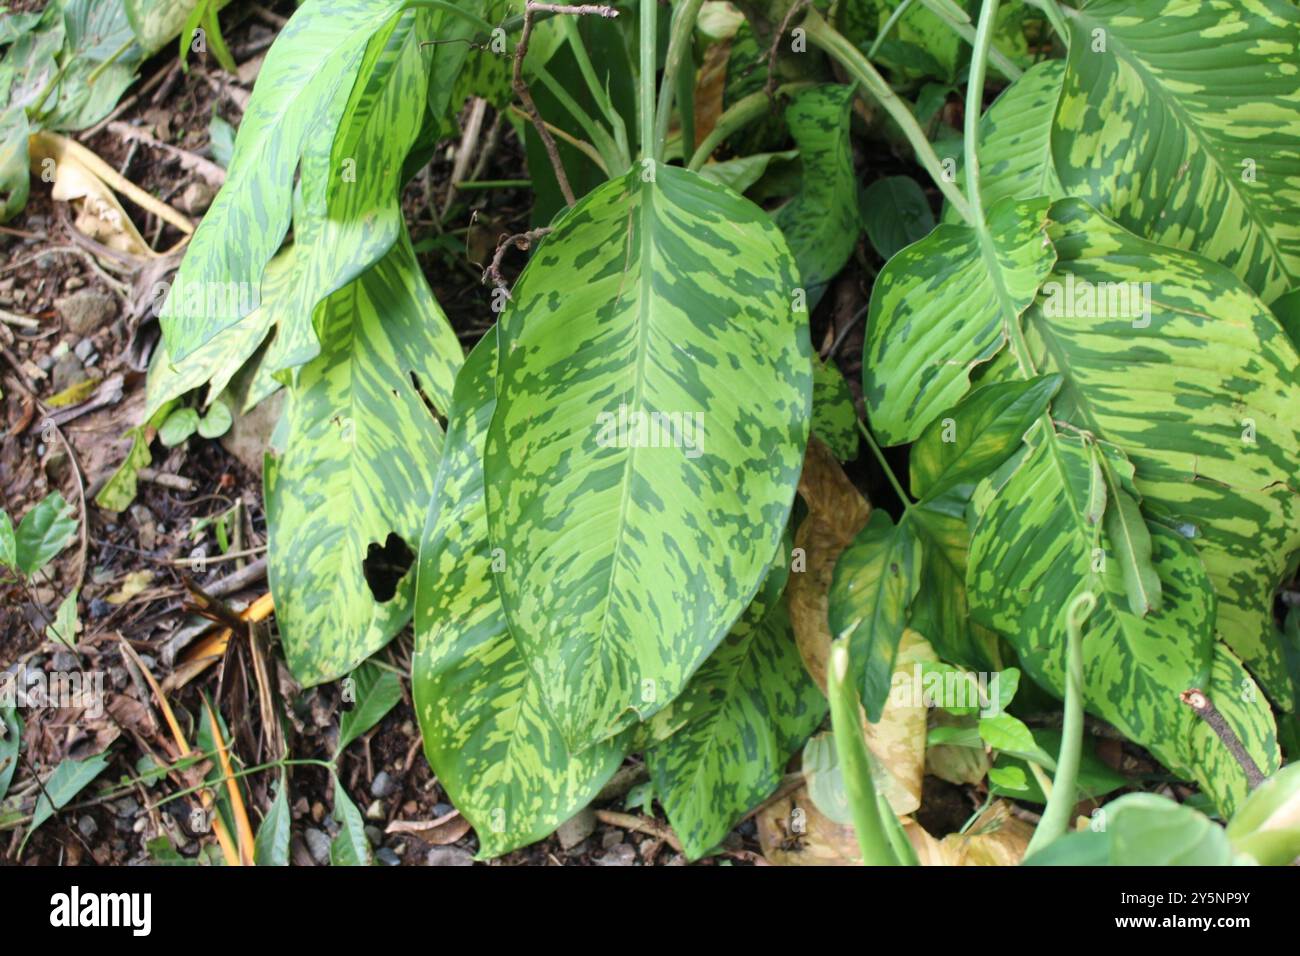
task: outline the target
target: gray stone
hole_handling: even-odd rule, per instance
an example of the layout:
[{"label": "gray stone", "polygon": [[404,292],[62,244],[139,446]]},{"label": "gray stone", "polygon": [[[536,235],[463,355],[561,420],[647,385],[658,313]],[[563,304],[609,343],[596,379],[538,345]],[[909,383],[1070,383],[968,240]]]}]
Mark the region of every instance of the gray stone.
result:
[{"label": "gray stone", "polygon": [[630,866],[635,864],[637,857],[635,849],[626,843],[619,843],[604,854],[593,861],[596,866]]},{"label": "gray stone", "polygon": [[51,385],[54,394],[58,394],[83,381],[87,378],[82,361],[73,352],[69,351],[57,359],[51,372]]},{"label": "gray stone", "polygon": [[73,353],[84,363],[89,363],[96,354],[95,345],[94,341],[90,337],[86,337],[81,339],[73,349]]},{"label": "gray stone", "polygon": [[557,836],[563,849],[570,850],[588,837],[594,832],[597,822],[594,812],[590,807],[586,807],[562,824],[556,831]]},{"label": "gray stone", "polygon": [[381,770],[375,777],[371,784],[370,791],[373,797],[380,798],[384,798],[389,796],[395,791],[395,784],[390,775],[385,771]]},{"label": "gray stone", "polygon": [[395,866],[400,865],[401,861],[399,856],[391,849],[387,847],[381,847],[376,851],[375,856],[376,860],[381,863],[388,866]]},{"label": "gray stone", "polygon": [[187,184],[178,201],[179,207],[186,213],[190,215],[200,215],[208,209],[215,197],[216,190],[205,181],[199,180]]},{"label": "gray stone", "polygon": [[63,320],[68,331],[79,336],[87,336],[110,322],[116,316],[117,304],[115,299],[111,294],[95,288],[85,288],[56,300],[55,307]]},{"label": "gray stone", "polygon": [[624,842],[623,834],[616,830],[608,830],[602,834],[601,843],[603,849],[608,849]]},{"label": "gray stone", "polygon": [[330,839],[324,832],[316,828],[305,828],[304,835],[308,851],[315,862],[319,865],[328,865],[330,861]]},{"label": "gray stone", "polygon": [[93,817],[84,814],[78,818],[77,825],[79,831],[84,838],[88,839],[94,836],[98,830],[98,826]]},{"label": "gray stone", "polygon": [[368,825],[364,827],[364,832],[368,840],[373,847],[379,847],[383,842],[384,834],[379,828],[373,825]]},{"label": "gray stone", "polygon": [[375,799],[367,808],[365,812],[365,817],[370,820],[377,822],[387,820],[387,810],[383,801],[379,799]]},{"label": "gray stone", "polygon": [[441,846],[431,848],[426,857],[426,866],[473,866],[473,857],[471,853],[463,848],[455,846]]},{"label": "gray stone", "polygon": [[75,655],[67,651],[58,651],[52,657],[53,670],[67,673],[80,671],[79,661]]}]

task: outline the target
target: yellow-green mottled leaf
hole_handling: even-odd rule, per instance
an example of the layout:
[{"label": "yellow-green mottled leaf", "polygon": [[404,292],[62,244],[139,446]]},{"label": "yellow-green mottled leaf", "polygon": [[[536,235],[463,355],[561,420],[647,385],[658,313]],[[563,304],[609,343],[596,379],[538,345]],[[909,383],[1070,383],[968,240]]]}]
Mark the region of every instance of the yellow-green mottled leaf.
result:
[{"label": "yellow-green mottled leaf", "polygon": [[412,667],[412,694],[428,760],[450,799],[477,831],[481,857],[490,858],[541,839],[587,804],[621,764],[626,748],[620,739],[602,742],[575,755],[566,748],[559,727],[544,707],[539,687],[511,638],[492,576],[493,554],[488,542],[482,464],[483,444],[495,405],[496,332],[492,331],[474,348],[458,375],[440,464],[420,546],[415,599],[416,644]]},{"label": "yellow-green mottled leaf", "polygon": [[1066,192],[1083,198],[1130,230],[1161,243],[1196,251],[1229,267],[1268,302],[1296,283],[1300,270],[1300,9],[1284,0],[1091,0],[1070,14],[1070,53],[1051,142],[1056,166]]},{"label": "yellow-green mottled leaf", "polygon": [[775,789],[791,756],[817,727],[826,712],[827,702],[802,664],[783,595],[790,569],[781,554],[751,607],[691,680],[684,692],[655,719],[669,715],[681,728],[645,753],[653,787],[689,858],[696,859],[721,842],[734,824]]},{"label": "yellow-green mottled leaf", "polygon": [[383,646],[410,617],[413,600],[412,563],[442,446],[441,430],[425,399],[441,410],[451,402],[438,386],[452,378],[461,361],[460,347],[418,268],[408,240],[403,236],[386,257],[349,285],[331,295],[323,306],[321,354],[305,366],[293,393],[285,454],[266,480],[270,544],[268,575],[287,661],[297,680],[307,686],[338,678]]},{"label": "yellow-green mottled leaf", "polygon": [[888,514],[876,508],[862,531],[838,558],[829,596],[829,619],[832,637],[847,642],[853,674],[863,687],[862,702],[869,720],[878,722],[889,694],[896,652],[908,620],[908,611],[920,585],[922,566],[921,547],[907,515],[896,526]]},{"label": "yellow-green mottled leaf", "polygon": [[510,629],[570,747],[579,751],[655,713],[680,693],[756,593],[787,522],[809,431],[812,379],[806,315],[791,308],[798,279],[785,241],[760,208],[678,167],[638,168],[593,190],[559,221],[522,274],[501,320],[497,404],[486,444],[489,537],[505,556],[498,580]]},{"label": "yellow-green mottled leaf", "polygon": [[886,445],[914,440],[940,411],[955,404],[969,388],[971,369],[995,356],[1007,338],[1007,322],[1018,321],[1052,268],[1054,256],[1046,235],[1048,201],[1042,198],[1019,203],[1007,198],[990,210],[986,231],[965,225],[941,224],[924,239],[902,250],[886,263],[873,287],[864,346],[864,395],[871,425]]}]

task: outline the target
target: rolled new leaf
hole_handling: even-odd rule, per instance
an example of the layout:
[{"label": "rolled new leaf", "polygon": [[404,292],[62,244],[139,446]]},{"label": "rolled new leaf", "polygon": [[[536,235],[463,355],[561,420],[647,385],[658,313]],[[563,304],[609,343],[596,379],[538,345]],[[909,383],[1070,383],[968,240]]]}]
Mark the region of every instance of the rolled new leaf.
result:
[{"label": "rolled new leaf", "polygon": [[862,730],[859,699],[854,683],[850,678],[848,649],[842,642],[837,641],[831,648],[828,670],[828,693],[838,759],[864,865],[898,866],[900,862],[882,817],[882,807],[871,776],[870,760]]}]

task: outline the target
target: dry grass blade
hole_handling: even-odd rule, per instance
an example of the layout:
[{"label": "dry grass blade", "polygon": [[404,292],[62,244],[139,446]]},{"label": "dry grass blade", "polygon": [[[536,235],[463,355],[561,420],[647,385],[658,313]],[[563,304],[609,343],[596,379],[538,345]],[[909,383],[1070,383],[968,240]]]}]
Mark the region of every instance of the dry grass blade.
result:
[{"label": "dry grass blade", "polygon": [[209,700],[204,696],[204,705],[217,753],[222,774],[225,779],[235,821],[239,842],[239,853],[244,865],[253,865],[254,835],[231,763],[226,745],[218,720]]},{"label": "dry grass blade", "polygon": [[[119,637],[123,651],[133,662],[151,688],[182,757],[190,756],[193,752],[159,684],[126,640]],[[197,792],[204,810],[212,815],[213,830],[228,866],[243,866],[241,858],[219,813],[213,812],[213,798],[210,790],[204,789]]]}]

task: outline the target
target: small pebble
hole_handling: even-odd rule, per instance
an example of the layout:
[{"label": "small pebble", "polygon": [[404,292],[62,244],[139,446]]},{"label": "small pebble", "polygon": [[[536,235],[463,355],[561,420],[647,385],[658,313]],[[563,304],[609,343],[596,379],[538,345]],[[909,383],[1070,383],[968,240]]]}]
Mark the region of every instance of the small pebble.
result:
[{"label": "small pebble", "polygon": [[319,865],[327,865],[330,860],[330,839],[325,833],[318,829],[309,827],[304,832],[304,837],[309,852],[313,860]]},{"label": "small pebble", "polygon": [[375,821],[382,821],[387,819],[387,810],[382,800],[376,799],[366,808],[365,815],[367,819]]},{"label": "small pebble", "polygon": [[387,797],[392,794],[395,789],[395,785],[393,780],[387,772],[381,770],[375,777],[371,784],[370,791],[373,797],[380,798]]},{"label": "small pebble", "polygon": [[426,857],[426,866],[473,866],[473,857],[471,853],[463,848],[454,846],[431,847]]},{"label": "small pebble", "polygon": [[399,856],[391,849],[387,847],[381,847],[376,851],[375,856],[378,862],[388,866],[395,866],[400,865],[401,861]]},{"label": "small pebble", "polygon": [[607,850],[624,842],[622,833],[616,830],[607,830],[602,835],[601,840],[602,848]]},{"label": "small pebble", "polygon": [[363,829],[367,837],[372,846],[377,847],[383,843],[384,833],[377,827],[372,825],[368,825]]},{"label": "small pebble", "polygon": [[77,826],[79,831],[83,837],[88,839],[94,836],[98,830],[98,826],[94,818],[84,813],[77,821]]},{"label": "small pebble", "polygon": [[629,866],[634,865],[636,858],[636,852],[633,847],[625,843],[619,843],[604,854],[593,861],[597,866]]}]

